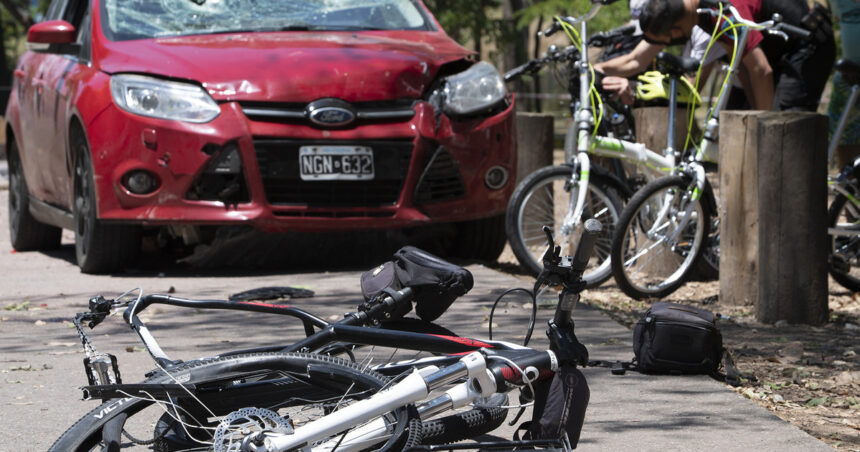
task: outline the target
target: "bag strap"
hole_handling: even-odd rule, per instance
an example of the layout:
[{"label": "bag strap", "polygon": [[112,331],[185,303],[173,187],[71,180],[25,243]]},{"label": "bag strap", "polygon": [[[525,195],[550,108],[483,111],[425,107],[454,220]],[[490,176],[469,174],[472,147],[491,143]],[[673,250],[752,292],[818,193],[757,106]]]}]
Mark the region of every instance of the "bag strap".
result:
[{"label": "bag strap", "polygon": [[630,361],[611,361],[593,360],[588,362],[586,367],[602,367],[609,368],[613,375],[624,375],[628,371],[638,371],[637,361],[635,357]]},{"label": "bag strap", "polygon": [[739,371],[734,362],[733,356],[730,350],[724,347],[721,350],[721,359],[725,372],[723,373],[718,371],[711,375],[711,376],[719,381],[724,382],[734,387],[740,386],[744,380],[751,381],[757,381],[757,378],[752,374],[744,374]]}]

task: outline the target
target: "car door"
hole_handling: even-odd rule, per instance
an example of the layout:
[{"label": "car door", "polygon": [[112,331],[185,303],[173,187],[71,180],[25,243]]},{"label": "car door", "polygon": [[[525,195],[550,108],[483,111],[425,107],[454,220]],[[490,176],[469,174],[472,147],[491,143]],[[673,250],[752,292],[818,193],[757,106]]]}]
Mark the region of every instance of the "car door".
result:
[{"label": "car door", "polygon": [[[40,70],[47,55],[42,53],[28,51],[20,58],[14,73],[20,121],[18,133],[19,154],[23,165],[24,173],[30,192],[38,198],[43,200],[49,197],[50,189],[46,187],[45,180],[51,178],[46,168],[42,166],[46,153],[44,147],[46,142],[43,138],[40,120],[43,115],[44,101],[44,86]],[[58,17],[67,0],[55,0],[51,5],[44,20],[52,20]]]},{"label": "car door", "polygon": [[81,49],[77,55],[46,54],[40,63],[37,73],[42,89],[41,101],[43,104],[37,112],[37,122],[40,126],[41,132],[40,140],[46,177],[43,181],[45,190],[45,201],[68,210],[72,209],[72,180],[73,164],[69,150],[68,127],[68,113],[72,108],[70,104],[82,68],[85,72],[89,67],[89,37],[90,33],[89,0],[67,0],[60,17],[74,26],[77,32],[77,41]]}]

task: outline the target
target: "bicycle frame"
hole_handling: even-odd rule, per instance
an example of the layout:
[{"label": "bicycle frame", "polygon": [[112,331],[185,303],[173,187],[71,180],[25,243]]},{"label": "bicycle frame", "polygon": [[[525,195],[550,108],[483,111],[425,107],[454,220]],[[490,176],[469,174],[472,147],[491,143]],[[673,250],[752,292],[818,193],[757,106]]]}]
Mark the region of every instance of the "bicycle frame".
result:
[{"label": "bicycle frame", "polygon": [[[292,434],[268,435],[264,441],[267,451],[282,451],[294,449],[324,438],[358,424],[373,420],[375,421],[350,431],[342,438],[330,440],[338,450],[348,451],[362,450],[379,442],[380,437],[385,437],[386,428],[385,421],[379,417],[399,407],[418,402],[429,396],[430,392],[465,377],[467,381],[451,388],[442,395],[424,403],[417,410],[430,415],[430,407],[458,408],[467,405],[479,397],[488,397],[497,391],[497,381],[488,370],[486,361],[480,352],[473,352],[461,358],[456,364],[440,369],[430,369],[431,373],[425,376],[417,368],[401,381],[372,397],[336,411],[320,419],[306,424],[296,429]],[[557,368],[557,361],[551,351],[547,357],[551,364],[548,369],[554,372]],[[325,443],[317,447],[321,450],[334,450],[331,445]]]},{"label": "bicycle frame", "polygon": [[[573,113],[575,119],[570,127],[576,129],[576,155],[570,158],[576,170],[572,173],[570,183],[578,188],[577,195],[571,202],[560,231],[564,235],[571,235],[582,221],[582,215],[584,211],[591,166],[589,154],[598,156],[624,160],[666,174],[670,173],[676,166],[678,155],[674,145],[674,130],[677,105],[677,81],[674,76],[670,80],[669,122],[667,146],[661,154],[648,149],[645,145],[611,137],[597,136],[592,133],[595,125],[594,106],[591,102],[590,89],[590,65],[588,61],[587,47],[584,42],[580,46],[580,57],[576,65],[579,74],[580,96],[577,109]],[[602,6],[601,2],[594,2],[589,12],[579,18],[568,18],[562,19],[571,26],[579,26],[581,36],[587,36],[587,21],[594,17]],[[572,147],[565,143],[565,149]]]},{"label": "bicycle frame", "polygon": [[[135,301],[117,301],[96,297],[90,300],[90,312],[80,314],[74,319],[89,359],[94,350],[80,323],[87,320],[91,328],[103,321],[113,308],[125,307],[123,318],[137,332],[154,360],[167,372],[177,363],[168,358],[138,316],[146,307],[156,304],[214,309],[231,309],[281,314],[299,318],[308,333],[307,338],[280,350],[299,350],[309,352],[339,340],[368,344],[389,345],[396,342],[398,348],[410,348],[423,351],[440,351],[459,355],[387,365],[385,369],[400,368],[410,369],[407,376],[369,398],[333,412],[299,427],[285,433],[263,432],[264,437],[254,433],[255,445],[262,439],[266,450],[308,449],[308,445],[345,430],[344,434],[314,450],[361,450],[390,438],[387,421],[381,417],[391,411],[425,399],[434,390],[466,377],[466,382],[455,385],[442,395],[421,404],[417,409],[419,414],[426,417],[470,403],[479,397],[487,397],[497,392],[506,392],[517,384],[528,384],[557,370],[560,363],[583,363],[588,359],[579,352],[583,347],[575,338],[571,315],[584,284],[581,278],[600,228],[599,221],[590,220],[586,225],[574,258],[560,258],[560,247],[553,246],[551,233],[545,229],[550,245],[544,257],[545,268],[535,284],[536,289],[543,284],[563,286],[553,319],[547,323],[551,350],[540,351],[502,343],[447,336],[371,329],[357,325],[373,324],[398,309],[398,305],[412,302],[412,289],[408,287],[373,299],[340,322],[330,324],[298,308],[260,303],[181,299],[163,295],[137,296]],[[97,383],[84,388],[85,396],[125,400],[135,397],[172,402],[173,396],[193,395],[196,381],[177,381],[173,384],[121,384],[114,357],[115,378],[98,378]],[[490,370],[483,353],[506,363]],[[94,366],[87,374],[96,374],[105,369]],[[237,387],[244,385],[242,379],[230,383]],[[431,360],[445,367],[426,365]],[[321,331],[309,333],[317,326]]]},{"label": "bicycle frame", "polygon": [[[727,74],[723,83],[724,87],[721,91],[716,102],[708,113],[704,134],[697,151],[689,161],[674,169],[673,172],[692,174],[692,191],[688,194],[690,202],[688,202],[680,221],[665,241],[673,243],[683,229],[684,230],[692,217],[692,213],[695,203],[699,201],[704,192],[706,181],[706,174],[702,162],[717,152],[719,125],[719,113],[725,107],[732,89],[732,84],[742,58],[739,58],[745,48],[750,28],[762,29],[774,24],[773,20],[760,24],[742,19],[739,12],[729,4],[728,9],[733,18],[743,25],[737,39],[733,57],[727,70]],[[671,200],[668,193],[663,208],[657,218],[654,228],[663,225]],[[712,9],[697,9],[698,14],[709,13],[714,14]],[[656,234],[656,230],[652,229],[647,235]]]},{"label": "bicycle frame", "polygon": [[[449,354],[455,356],[433,356],[396,363],[388,363],[373,368],[384,375],[398,375],[418,365],[448,365],[460,358],[459,354],[467,353],[482,349],[503,350],[527,350],[523,346],[502,341],[481,340],[462,337],[373,328],[367,327],[377,322],[374,318],[383,308],[378,307],[366,316],[359,312],[351,313],[339,322],[329,323],[306,311],[292,306],[250,302],[234,302],[218,300],[193,300],[155,294],[140,297],[126,308],[123,314],[125,320],[139,336],[149,354],[158,365],[168,370],[180,362],[169,358],[139,316],[142,311],[153,304],[199,309],[220,309],[283,315],[299,319],[304,326],[306,338],[289,345],[282,344],[227,352],[217,356],[226,356],[257,352],[299,352],[314,353],[323,352],[327,347],[341,343],[371,346],[389,346],[395,342],[399,349]],[[92,384],[84,387],[85,398],[98,398],[107,399],[125,396],[117,391],[117,385]],[[408,303],[412,290],[404,289],[402,293]],[[116,378],[101,378],[101,382],[110,381],[118,382]]]}]

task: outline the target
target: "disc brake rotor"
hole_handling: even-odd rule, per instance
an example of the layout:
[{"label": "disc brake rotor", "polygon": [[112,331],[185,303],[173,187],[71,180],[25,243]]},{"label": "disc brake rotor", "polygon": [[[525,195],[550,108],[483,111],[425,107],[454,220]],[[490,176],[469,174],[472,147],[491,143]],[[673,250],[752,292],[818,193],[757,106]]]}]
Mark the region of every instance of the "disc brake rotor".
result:
[{"label": "disc brake rotor", "polygon": [[242,450],[244,445],[254,437],[251,436],[258,433],[267,432],[285,434],[292,434],[294,430],[291,421],[280,416],[275,411],[259,408],[244,408],[233,412],[223,418],[216,429],[213,440],[213,447],[215,452],[238,452]]}]

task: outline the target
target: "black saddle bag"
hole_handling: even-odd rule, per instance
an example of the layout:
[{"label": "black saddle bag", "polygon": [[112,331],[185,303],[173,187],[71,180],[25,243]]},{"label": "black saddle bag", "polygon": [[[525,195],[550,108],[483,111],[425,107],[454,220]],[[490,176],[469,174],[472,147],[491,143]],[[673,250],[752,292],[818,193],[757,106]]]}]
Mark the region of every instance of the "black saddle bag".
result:
[{"label": "black saddle bag", "polygon": [[[388,290],[399,290],[406,287],[412,288],[416,313],[422,320],[433,321],[443,314],[456,298],[468,292],[473,286],[473,277],[469,271],[427,252],[411,246],[406,246],[397,251],[392,260],[362,274],[361,281],[362,292],[367,300],[371,299]],[[399,316],[405,315],[409,310],[408,304],[404,312],[398,311]]]},{"label": "black saddle bag", "polygon": [[722,354],[722,336],[716,325],[714,314],[704,310],[689,306],[662,302],[656,302],[635,325],[633,340],[637,371],[649,373],[697,374],[714,374],[718,371]]}]

